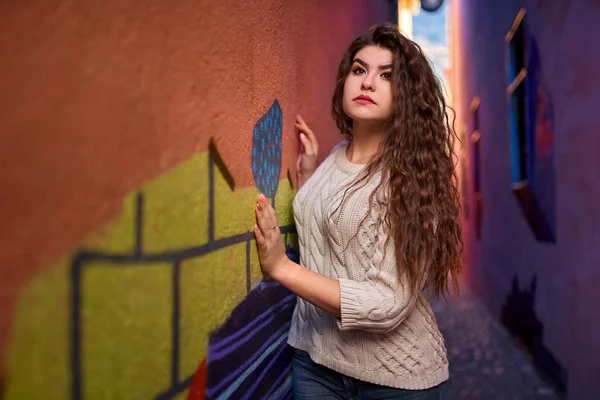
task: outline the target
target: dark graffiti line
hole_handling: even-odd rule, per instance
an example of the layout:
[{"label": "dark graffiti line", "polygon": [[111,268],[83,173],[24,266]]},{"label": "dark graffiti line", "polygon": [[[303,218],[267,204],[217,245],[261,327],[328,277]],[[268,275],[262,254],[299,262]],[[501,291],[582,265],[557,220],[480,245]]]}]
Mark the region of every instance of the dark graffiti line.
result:
[{"label": "dark graffiti line", "polygon": [[247,241],[246,244],[246,285],[247,293],[250,293],[251,287],[251,266],[250,257],[251,253],[250,241]]},{"label": "dark graffiti line", "polygon": [[82,261],[81,257],[76,256],[73,261],[71,272],[71,333],[71,354],[72,396],[73,400],[81,400],[81,388],[82,384],[81,363],[81,297],[80,285],[81,277],[81,265]]},{"label": "dark graffiti line", "polygon": [[139,192],[136,199],[136,213],[135,228],[135,253],[140,255],[143,251],[142,244],[143,246],[143,233],[142,229],[143,225],[143,193]]},{"label": "dark graffiti line", "polygon": [[242,328],[238,330],[235,334],[231,335],[224,339],[215,342],[209,345],[209,349],[214,353],[214,359],[222,358],[219,355],[224,348],[226,351],[230,350],[232,345],[236,343],[232,343],[243,337],[241,345],[244,343],[252,336],[253,336],[275,318],[276,311],[287,307],[286,303],[290,303],[295,299],[295,295],[291,294],[283,298],[256,317]]},{"label": "dark graffiti line", "polygon": [[209,183],[209,192],[208,197],[209,201],[208,216],[208,240],[211,244],[214,240],[214,191],[214,162],[212,157],[208,157]]},{"label": "dark graffiti line", "polygon": [[[248,232],[226,238],[216,240],[203,245],[172,251],[145,254],[141,253],[125,254],[106,253],[90,251],[82,251],[76,254],[71,265],[71,353],[72,400],[82,400],[82,379],[81,364],[82,360],[81,347],[81,307],[82,303],[81,280],[85,263],[104,262],[116,265],[102,265],[105,269],[111,267],[121,268],[123,263],[133,267],[137,264],[148,263],[169,262],[175,265],[174,269],[178,269],[181,260],[202,256],[233,245],[245,242],[247,243],[246,249],[248,250],[250,241],[254,240],[254,233]],[[282,234],[296,233],[294,224],[280,227]],[[172,366],[172,379],[178,375],[178,366]],[[179,350],[178,333],[173,341],[178,341],[172,351]],[[172,393],[171,389],[179,387],[181,383],[172,385],[174,386],[162,395]],[[173,363],[178,361],[179,355],[172,354]],[[173,322],[173,329],[178,331],[178,323]],[[179,298],[179,293],[174,293],[174,297]],[[179,314],[179,303],[175,305]]]},{"label": "dark graffiti line", "polygon": [[291,364],[286,367],[275,381],[269,390],[264,396],[261,400],[266,400],[271,398],[272,393],[276,390],[276,388],[282,387],[282,382],[284,382],[284,379],[288,377],[290,375],[291,369]]},{"label": "dark graffiti line", "polygon": [[[247,294],[251,289],[251,266],[250,262],[251,246],[254,236],[252,231],[215,240],[215,163],[232,191],[234,187],[233,178],[223,163],[213,142],[211,140],[208,161],[208,243],[187,248],[154,253],[150,252],[145,253],[143,245],[143,217],[144,195],[141,191],[137,193],[134,228],[135,242],[132,253],[111,253],[89,250],[82,250],[75,253],[71,263],[70,273],[71,295],[70,357],[71,365],[71,399],[82,400],[83,377],[82,372],[82,276],[87,263],[103,262],[102,268],[122,268],[124,264],[131,267],[152,263],[170,263],[173,267],[172,273],[173,311],[172,324],[171,387],[157,396],[156,400],[172,399],[190,386],[193,375],[180,381],[179,360],[180,362],[179,323],[181,298],[180,294],[181,264],[182,260],[203,256],[218,250],[242,243],[246,243],[246,284]],[[267,190],[274,200],[278,184],[278,170],[274,166],[281,163],[280,154],[276,153],[261,165],[265,171],[275,173],[268,176],[262,186],[257,184],[261,191]],[[281,147],[281,121],[281,113],[278,102],[274,102],[271,118],[279,130],[274,140]],[[285,244],[290,233],[297,233],[293,223],[279,228],[285,236]],[[273,163],[272,168],[268,169],[269,163]],[[257,171],[253,170],[256,179]],[[267,117],[266,122],[271,122]]]},{"label": "dark graffiti line", "polygon": [[[244,376],[244,372],[248,373],[256,369],[262,361],[265,358],[283,342],[287,339],[288,332],[291,321],[289,321],[282,326],[262,344],[262,346],[246,359],[242,365],[232,371],[226,376],[219,381],[219,383],[212,387],[207,387],[206,394],[209,398],[224,390],[233,392],[240,383],[240,378]],[[221,392],[220,397],[224,394]]]},{"label": "dark graffiti line", "polygon": [[171,383],[172,386],[176,386],[179,381],[179,359],[180,353],[179,332],[180,302],[181,298],[180,293],[180,263],[176,262],[173,269],[173,304],[172,327],[172,360]]},{"label": "dark graffiti line", "polygon": [[[102,262],[108,262],[116,265],[101,265],[105,268],[113,267],[120,268],[125,264],[132,266],[136,264],[148,263],[169,262],[174,264],[174,288],[178,291],[173,293],[175,301],[173,321],[173,330],[178,332],[174,336],[173,351],[179,352],[178,334],[179,294],[179,268],[181,260],[202,256],[227,247],[244,242],[248,243],[245,249],[249,249],[249,242],[254,239],[254,234],[249,232],[221,239],[199,246],[169,252],[149,254],[115,254],[90,251],[82,251],[74,256],[71,266],[71,364],[72,388],[72,400],[82,400],[82,378],[81,365],[82,361],[81,346],[82,337],[81,332],[81,309],[82,303],[81,280],[85,263]],[[176,384],[178,373],[178,366],[173,365],[171,370],[173,384],[172,388],[179,387],[180,383]],[[296,233],[294,224],[280,227],[282,233]],[[178,363],[179,354],[172,354],[173,363]],[[171,393],[170,389],[163,394]]]},{"label": "dark graffiti line", "polygon": [[[107,253],[83,250],[76,255],[76,258],[80,260],[80,263],[97,262],[107,262],[127,264],[146,263],[176,262],[185,259],[199,257],[230,246],[254,240],[254,233],[248,232],[217,240],[202,245],[181,249],[159,253],[131,254]],[[293,224],[280,227],[281,234],[292,233],[297,233]]]},{"label": "dark graffiti line", "polygon": [[261,382],[262,382],[265,377],[271,370],[276,361],[284,354],[284,352],[290,350],[285,346],[281,346],[277,352],[269,362],[252,385],[246,392],[244,396],[243,396],[241,400],[251,400],[256,393],[256,389]]}]

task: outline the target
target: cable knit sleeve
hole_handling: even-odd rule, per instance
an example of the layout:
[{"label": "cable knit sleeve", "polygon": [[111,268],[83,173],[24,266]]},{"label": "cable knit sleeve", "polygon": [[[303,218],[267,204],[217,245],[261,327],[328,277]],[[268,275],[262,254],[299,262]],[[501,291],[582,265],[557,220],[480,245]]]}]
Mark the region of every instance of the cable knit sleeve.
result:
[{"label": "cable knit sleeve", "polygon": [[349,269],[364,270],[364,278],[360,281],[344,278],[339,278],[341,303],[341,319],[337,319],[340,330],[348,330],[355,329],[381,333],[386,333],[397,327],[410,313],[416,302],[416,296],[410,294],[408,283],[405,278],[399,279],[395,258],[395,247],[392,239],[387,240],[389,234],[383,230],[383,223],[372,221],[359,231],[358,240],[359,253],[357,259],[363,265],[346,265]]}]

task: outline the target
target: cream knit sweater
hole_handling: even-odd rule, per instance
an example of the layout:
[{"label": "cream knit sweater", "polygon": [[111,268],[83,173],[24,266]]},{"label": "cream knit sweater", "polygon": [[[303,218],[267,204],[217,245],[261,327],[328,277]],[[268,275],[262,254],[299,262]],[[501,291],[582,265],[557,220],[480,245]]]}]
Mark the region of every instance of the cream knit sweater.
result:
[{"label": "cream knit sweater", "polygon": [[321,274],[339,280],[341,301],[341,320],[299,298],[293,315],[288,342],[292,347],[308,352],[314,362],[356,379],[391,387],[416,390],[433,387],[448,379],[448,364],[445,345],[429,303],[423,296],[409,296],[405,283],[398,279],[393,240],[386,241],[387,235],[384,231],[381,216],[385,200],[374,201],[370,216],[360,225],[368,210],[369,197],[378,182],[374,179],[356,193],[346,195],[343,206],[338,208],[346,187],[361,171],[362,166],[350,163],[346,157],[346,143],[333,151],[298,192],[294,200],[294,214],[298,235],[302,265]]}]

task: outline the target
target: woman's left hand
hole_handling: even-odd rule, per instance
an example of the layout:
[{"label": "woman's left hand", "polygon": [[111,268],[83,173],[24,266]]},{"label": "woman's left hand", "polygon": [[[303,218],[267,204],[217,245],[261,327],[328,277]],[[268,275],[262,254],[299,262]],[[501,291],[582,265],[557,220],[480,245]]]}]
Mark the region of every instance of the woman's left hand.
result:
[{"label": "woman's left hand", "polygon": [[265,274],[275,280],[274,276],[280,270],[285,267],[287,261],[289,260],[286,254],[275,211],[265,196],[261,193],[257,199],[256,211],[257,225],[254,226],[254,232],[257,244],[259,257],[262,269]]}]

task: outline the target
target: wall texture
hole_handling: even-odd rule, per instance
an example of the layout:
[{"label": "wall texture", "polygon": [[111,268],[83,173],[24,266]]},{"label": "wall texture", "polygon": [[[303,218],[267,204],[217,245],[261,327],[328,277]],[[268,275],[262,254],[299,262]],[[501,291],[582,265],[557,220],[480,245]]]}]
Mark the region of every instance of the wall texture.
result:
[{"label": "wall texture", "polygon": [[[600,166],[597,155],[600,144],[600,115],[596,109],[600,101],[600,76],[596,72],[600,59],[597,46],[600,35],[600,5],[593,0],[544,2],[511,0],[482,2],[454,1],[452,6],[453,32],[453,91],[461,125],[466,129],[468,141],[476,123],[470,109],[472,99],[479,96],[480,160],[480,179],[482,203],[481,236],[477,239],[476,230],[474,183],[474,145],[468,143],[467,207],[470,213],[466,221],[467,247],[467,279],[493,312],[507,324],[534,335],[532,352],[537,365],[567,393],[569,399],[596,399],[600,397],[600,317],[598,285],[600,281],[600,229],[600,186],[597,176]],[[543,127],[537,126],[536,157],[543,151],[550,155],[555,171],[554,189],[545,196],[555,196],[556,243],[544,243],[536,239],[511,189],[511,153],[507,69],[507,47],[505,37],[521,7],[525,7],[527,28],[537,43],[543,87],[553,111]],[[553,142],[543,140],[553,137]]]},{"label": "wall texture", "polygon": [[[0,343],[6,399],[78,399],[213,398],[230,390],[285,398],[285,357],[281,358],[287,314],[293,305],[288,293],[261,280],[252,234],[254,198],[261,191],[273,196],[287,242],[294,243],[290,204],[297,144],[293,128],[295,113],[302,114],[322,141],[322,158],[339,139],[328,111],[338,60],[351,39],[363,29],[390,16],[391,2],[351,1],[181,1],[176,3],[160,0],[144,2],[59,0],[26,2],[6,1],[0,5],[0,180],[4,193],[0,216],[1,260]],[[223,362],[234,355],[245,363],[230,375],[219,374]],[[260,338],[260,344],[239,340],[240,336]],[[278,313],[263,314],[274,306]]]}]

